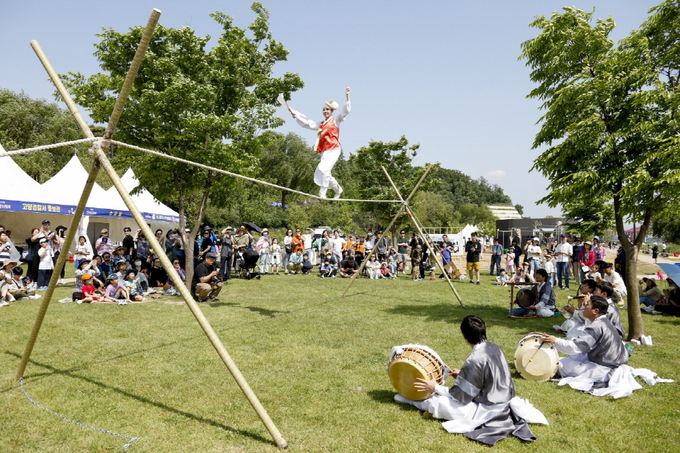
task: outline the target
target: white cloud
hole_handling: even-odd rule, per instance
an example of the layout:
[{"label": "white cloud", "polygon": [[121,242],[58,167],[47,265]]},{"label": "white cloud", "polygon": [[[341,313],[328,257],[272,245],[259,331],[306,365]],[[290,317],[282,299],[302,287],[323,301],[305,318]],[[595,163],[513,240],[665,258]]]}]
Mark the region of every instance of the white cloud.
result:
[{"label": "white cloud", "polygon": [[505,177],[506,173],[504,170],[495,170],[488,173],[487,176],[492,179],[500,179]]}]

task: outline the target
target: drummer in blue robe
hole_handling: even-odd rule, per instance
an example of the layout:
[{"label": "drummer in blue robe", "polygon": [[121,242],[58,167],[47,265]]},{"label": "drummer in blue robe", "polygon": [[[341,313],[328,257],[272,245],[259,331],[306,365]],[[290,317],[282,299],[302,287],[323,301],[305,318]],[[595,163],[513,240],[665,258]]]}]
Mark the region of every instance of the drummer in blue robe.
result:
[{"label": "drummer in blue robe", "polygon": [[434,418],[447,420],[442,426],[450,433],[462,433],[467,437],[485,444],[492,445],[511,434],[525,441],[532,441],[536,439],[526,423],[536,423],[549,424],[544,416],[527,401],[516,396],[508,364],[501,348],[497,344],[486,341],[486,327],[484,321],[477,316],[469,315],[464,318],[460,327],[464,339],[472,347],[472,351],[460,370],[452,370],[451,375],[457,378],[452,388],[437,384],[435,380],[418,379],[414,386],[419,390],[431,393],[431,397],[423,401],[412,401],[398,394],[393,398],[398,402],[410,404],[431,414]]}]

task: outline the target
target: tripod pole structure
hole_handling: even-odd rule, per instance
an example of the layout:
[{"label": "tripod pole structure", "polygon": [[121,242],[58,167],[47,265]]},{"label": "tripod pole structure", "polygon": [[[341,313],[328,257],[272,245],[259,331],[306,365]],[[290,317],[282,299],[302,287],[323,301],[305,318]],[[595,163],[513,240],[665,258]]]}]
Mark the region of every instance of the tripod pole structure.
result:
[{"label": "tripod pole structure", "polygon": [[[161,14],[159,10],[154,9],[149,20],[118,97],[103,138],[93,144],[92,148],[95,156],[95,161],[74,217],[67,240],[74,241],[77,222],[78,224],[100,166],[104,168],[140,228],[149,241],[154,250],[163,250],[127,191],[107,157],[105,152],[108,148],[110,139],[114,133],[154,30]],[[211,343],[280,449],[285,449],[288,445],[276,427],[219,339],[205,316],[179,276],[165,253],[161,252],[157,254],[163,266]],[[18,371],[17,378],[22,377],[58,278],[59,272],[65,261],[66,253],[59,256],[57,265],[41,307]],[[70,96],[42,52],[36,42],[33,47],[48,71],[48,73],[86,136],[93,137],[76,108]]]},{"label": "tripod pole structure", "polygon": [[[385,230],[386,231],[390,230],[404,209],[408,209],[408,203],[414,195],[426,177],[429,173],[433,166],[431,163],[426,169],[421,177],[405,201],[401,196],[402,205]],[[358,271],[352,276],[348,285],[340,297],[344,297],[346,293],[352,285],[356,277],[361,274],[367,262],[373,254],[377,247],[374,247],[371,251],[368,256],[365,257]]]},{"label": "tripod pole structure", "polygon": [[[413,222],[414,225],[423,239],[428,243],[431,253],[434,253],[434,248],[432,243],[423,232],[417,218],[410,208],[407,202],[405,202],[404,206]],[[435,258],[434,261],[446,279],[451,289],[462,307],[466,307],[464,304],[442,264]],[[400,199],[403,200],[402,196],[385,168],[381,166],[382,169],[386,175],[390,183]]]}]

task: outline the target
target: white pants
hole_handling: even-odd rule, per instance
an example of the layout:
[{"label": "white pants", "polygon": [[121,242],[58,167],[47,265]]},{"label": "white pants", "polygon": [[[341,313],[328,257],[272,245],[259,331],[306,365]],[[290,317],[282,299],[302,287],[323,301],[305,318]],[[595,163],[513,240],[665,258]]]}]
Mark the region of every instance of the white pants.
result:
[{"label": "white pants", "polygon": [[326,188],[337,189],[339,186],[336,180],[331,174],[333,168],[340,156],[342,150],[340,147],[332,150],[321,152],[321,159],[315,171],[314,178],[314,182],[322,188]]}]

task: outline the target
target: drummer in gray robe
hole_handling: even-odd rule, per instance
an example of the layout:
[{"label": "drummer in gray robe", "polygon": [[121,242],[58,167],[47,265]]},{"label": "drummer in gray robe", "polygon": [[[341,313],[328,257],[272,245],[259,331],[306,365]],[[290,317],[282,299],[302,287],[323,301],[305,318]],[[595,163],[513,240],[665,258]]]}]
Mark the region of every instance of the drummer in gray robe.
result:
[{"label": "drummer in gray robe", "polygon": [[464,318],[461,324],[461,332],[466,342],[474,348],[460,370],[451,370],[451,375],[457,378],[452,388],[437,384],[435,380],[418,379],[414,386],[433,395],[424,401],[412,401],[398,394],[394,397],[395,401],[410,404],[431,414],[434,418],[448,420],[442,426],[450,433],[463,433],[466,437],[491,446],[511,434],[525,441],[532,441],[536,439],[526,423],[548,423],[544,416],[527,401],[516,397],[508,364],[502,350],[497,344],[486,341],[486,329],[484,321],[477,316],[469,315]]},{"label": "drummer in gray robe", "polygon": [[541,338],[545,342],[553,344],[559,352],[570,355],[560,359],[559,371],[563,379],[559,381],[561,385],[565,383],[582,391],[590,391],[596,383],[607,383],[618,367],[628,363],[628,355],[620,334],[607,317],[608,303],[603,297],[593,295],[584,305],[584,316],[592,322],[585,327],[583,334],[572,340],[565,340],[548,335]]},{"label": "drummer in gray robe", "polygon": [[614,289],[610,283],[602,281],[604,282],[598,282],[593,294],[601,297],[607,300],[608,306],[606,316],[620,335],[622,342],[625,335],[625,330],[621,321],[620,313],[616,302],[613,301],[612,296],[614,293]]}]

